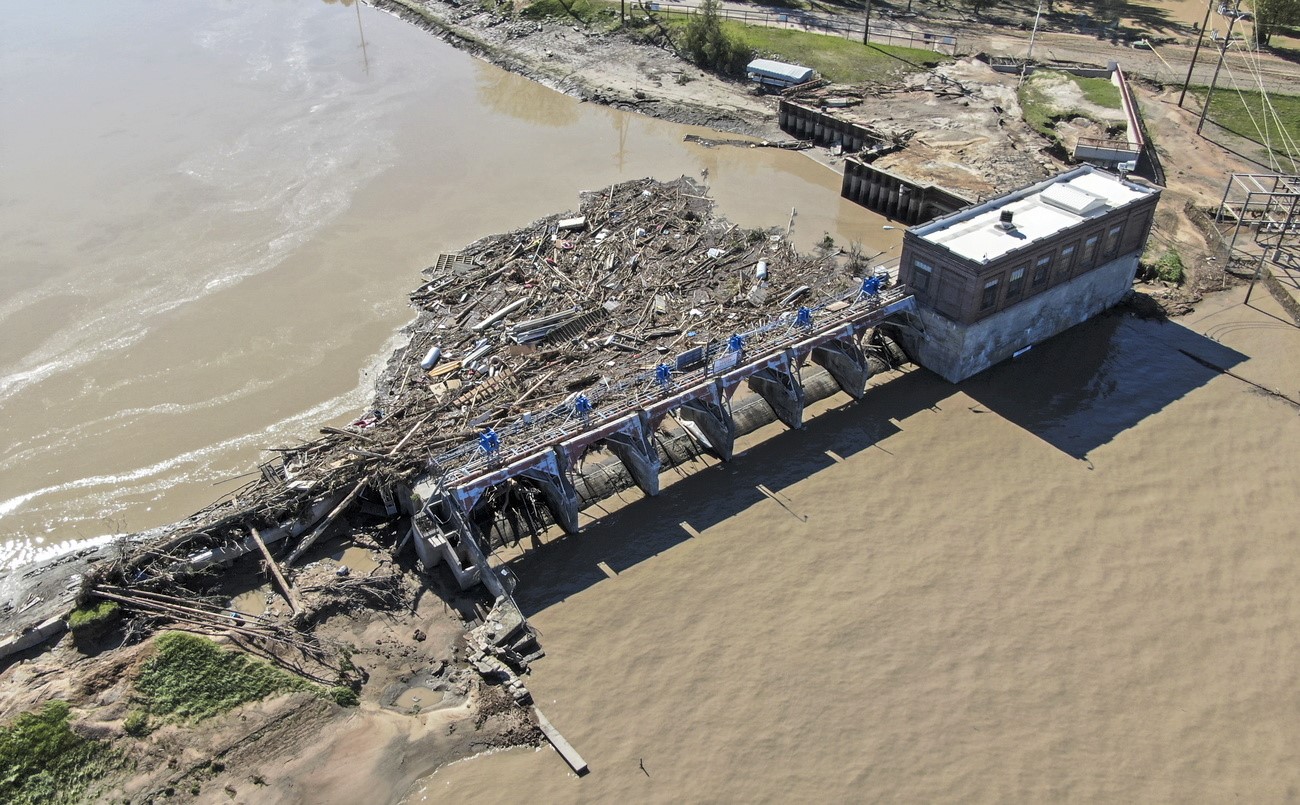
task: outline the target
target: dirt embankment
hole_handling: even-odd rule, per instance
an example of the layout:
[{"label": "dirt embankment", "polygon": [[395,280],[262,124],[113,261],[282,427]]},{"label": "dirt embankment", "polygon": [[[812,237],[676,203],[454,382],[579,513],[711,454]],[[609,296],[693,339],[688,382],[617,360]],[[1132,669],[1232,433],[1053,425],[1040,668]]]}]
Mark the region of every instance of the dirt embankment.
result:
[{"label": "dirt embankment", "polygon": [[[92,784],[87,793],[97,799],[116,802],[321,803],[391,802],[399,800],[416,780],[453,761],[496,748],[539,743],[540,735],[528,709],[518,707],[500,687],[487,684],[467,662],[459,609],[471,609],[474,603],[450,591],[404,582],[401,604],[383,610],[349,605],[315,628],[316,637],[333,645],[350,646],[354,674],[362,681],[359,706],[344,708],[319,692],[282,693],[194,723],[172,717],[149,717],[151,733],[133,733],[128,717],[142,708],[139,681],[143,667],[156,653],[154,640],[131,643],[130,626],[104,638],[104,645],[64,639],[53,649],[0,669],[0,722],[9,723],[20,713],[36,711],[48,701],[61,700],[71,704],[75,732],[109,744],[114,772]],[[330,671],[301,655],[280,653],[279,664],[298,668],[319,682]],[[318,575],[332,575],[336,567],[326,559]],[[234,646],[267,657],[266,647]]]},{"label": "dirt embankment", "polygon": [[726,81],[698,69],[677,56],[670,48],[634,43],[624,36],[593,31],[580,26],[494,14],[477,4],[422,0],[372,0],[374,7],[395,14],[431,32],[451,44],[478,57],[571,96],[679,123],[763,137],[780,136],[774,120],[774,101],[751,94],[746,83]]},{"label": "dirt embankment", "polygon": [[[377,8],[395,13],[483,59],[575,97],[681,123],[775,139],[785,138],[777,126],[774,97],[753,95],[744,82],[725,81],[697,69],[670,49],[636,42],[621,34],[604,34],[583,27],[490,12],[481,5],[450,0],[371,0]],[[1189,280],[1183,287],[1154,286],[1148,289],[1170,313],[1185,312],[1203,293],[1228,287],[1234,281],[1216,261],[1185,209],[1213,204],[1220,192],[1225,170],[1250,171],[1250,163],[1195,135],[1186,114],[1168,112],[1169,100],[1155,82],[1137,92],[1169,174],[1153,245],[1175,248],[1184,254]],[[1028,131],[1020,120],[1006,121],[999,113],[995,138],[979,124],[972,136],[990,139],[991,153],[982,159],[994,165],[1012,159],[1017,169],[995,171],[1002,180],[1014,174],[1017,184],[1034,181],[1058,166],[1049,151],[1050,144]],[[1147,64],[1155,55],[1083,35],[1057,32],[1044,35],[1044,58],[1103,63],[1111,59],[1121,60],[1129,72],[1138,72],[1157,82],[1171,77]],[[973,109],[900,108],[900,97],[881,95],[876,121],[888,120],[922,132],[953,127],[955,121]],[[905,151],[888,157],[880,165],[926,176],[944,165],[951,142],[936,151],[934,137],[919,136]],[[954,24],[969,44],[996,54],[1023,44],[1027,31],[966,21]],[[979,97],[999,88],[997,76],[962,75],[968,86],[979,86]],[[980,196],[996,191],[985,178],[970,186],[959,180],[955,186]],[[1012,96],[994,109],[1018,108]],[[956,167],[968,166],[970,154],[963,154]],[[979,99],[972,95],[965,103],[980,106]],[[923,104],[932,108],[937,101],[927,96]],[[1275,65],[1276,69],[1289,73],[1290,65]],[[963,70],[962,61],[947,70]]]}]

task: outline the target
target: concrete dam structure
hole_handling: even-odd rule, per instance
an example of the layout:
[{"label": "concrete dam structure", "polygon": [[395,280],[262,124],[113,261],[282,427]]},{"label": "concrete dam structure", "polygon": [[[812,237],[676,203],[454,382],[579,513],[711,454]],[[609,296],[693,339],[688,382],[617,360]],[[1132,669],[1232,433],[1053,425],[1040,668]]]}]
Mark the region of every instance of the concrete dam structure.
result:
[{"label": "concrete dam structure", "polygon": [[510,574],[488,564],[481,525],[490,514],[492,491],[506,485],[523,485],[537,491],[551,519],[567,533],[577,533],[581,503],[573,472],[584,453],[596,445],[607,446],[645,495],[658,495],[662,459],[653,435],[671,415],[699,446],[725,461],[731,459],[739,425],[731,400],[743,382],[786,427],[801,428],[808,393],[799,371],[808,361],[823,368],[833,384],[816,392],[817,399],[841,389],[855,399],[863,397],[872,368],[860,342],[864,333],[889,321],[904,324],[915,317],[915,299],[901,286],[880,292],[878,279],[869,278],[860,292],[813,309],[801,308],[760,329],[737,335],[712,349],[696,348],[598,397],[580,395],[563,411],[554,412],[504,434],[486,433],[475,442],[432,459],[429,472],[414,484],[418,509],[410,532],[425,566],[445,563],[462,588],[482,582],[495,597],[497,616],[522,627],[513,598]]}]

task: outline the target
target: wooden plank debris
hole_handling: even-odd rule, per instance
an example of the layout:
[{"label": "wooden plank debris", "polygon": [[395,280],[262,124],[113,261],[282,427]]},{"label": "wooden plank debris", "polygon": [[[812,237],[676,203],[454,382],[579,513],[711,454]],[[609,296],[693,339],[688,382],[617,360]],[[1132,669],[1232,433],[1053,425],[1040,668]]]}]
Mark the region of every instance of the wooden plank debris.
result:
[{"label": "wooden plank debris", "polygon": [[579,777],[588,773],[589,769],[588,765],[577,751],[559,732],[539,709],[534,706],[533,710],[540,728],[547,739],[570,767]]}]

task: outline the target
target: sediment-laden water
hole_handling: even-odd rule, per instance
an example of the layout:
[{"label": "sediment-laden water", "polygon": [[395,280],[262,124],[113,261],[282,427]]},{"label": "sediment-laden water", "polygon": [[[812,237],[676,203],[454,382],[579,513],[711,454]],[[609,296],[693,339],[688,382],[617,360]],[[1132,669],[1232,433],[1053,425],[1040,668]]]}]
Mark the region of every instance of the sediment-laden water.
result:
[{"label": "sediment-laden water", "polygon": [[[1186,357],[1185,350],[1296,397],[1300,338],[1266,297],[1246,309],[1239,293],[1208,302],[1183,325],[1110,317],[1087,324],[956,389],[920,369],[877,385],[862,402],[826,412],[799,434],[759,433],[742,455],[515,561],[519,598],[547,648],[528,682],[541,707],[590,762],[592,774],[577,780],[549,749],[505,752],[456,764],[423,781],[409,801],[746,801],[784,799],[828,801],[1277,801],[1295,797],[1300,775],[1300,612],[1293,473],[1300,427],[1294,408]],[[10,7],[0,43],[0,389],[7,436],[0,450],[1,561],[17,562],[56,542],[167,522],[208,501],[270,446],[357,411],[394,332],[409,318],[403,297],[436,254],[575,203],[576,193],[627,177],[708,173],[723,210],[743,225],[785,225],[792,207],[805,246],[824,233],[888,250],[879,220],[837,199],[835,176],[801,155],[683,145],[681,128],[578,103],[469,59],[415,29],[368,9],[310,2],[145,4],[81,2]]]},{"label": "sediment-laden water", "polygon": [[882,220],[838,198],[836,175],[802,155],[762,149],[706,148],[681,141],[690,129],[584,104],[459,53],[425,32],[371,8],[295,0],[264,3],[81,2],[9,8],[0,37],[0,237],[6,245],[0,272],[0,398],[7,436],[0,448],[0,562],[17,563],[75,540],[170,523],[240,484],[226,480],[255,468],[261,449],[310,435],[318,424],[352,418],[366,404],[373,373],[409,314],[404,297],[438,253],[577,204],[577,193],[629,178],[707,174],[723,212],[740,224],[785,227],[796,207],[795,236],[807,247],[828,232],[841,244],[863,241],[872,253],[898,244]]},{"label": "sediment-laden water", "polygon": [[957,388],[920,369],[871,388],[864,399],[753,447],[733,462],[682,481],[654,500],[632,502],[578,536],[563,538],[515,562],[516,597],[544,638],[547,657],[534,665],[528,684],[543,711],[588,762],[592,773],[579,780],[550,748],[513,750],[451,765],[412,790],[407,802],[494,802],[521,790],[538,802],[816,802],[1286,801],[1300,783],[1300,590],[1293,458],[1300,444],[1297,409],[1185,357],[1183,349],[1296,397],[1300,370],[1300,334],[1266,295],[1245,309],[1239,292],[1207,303],[1184,326],[1115,316],[1088,323]]}]

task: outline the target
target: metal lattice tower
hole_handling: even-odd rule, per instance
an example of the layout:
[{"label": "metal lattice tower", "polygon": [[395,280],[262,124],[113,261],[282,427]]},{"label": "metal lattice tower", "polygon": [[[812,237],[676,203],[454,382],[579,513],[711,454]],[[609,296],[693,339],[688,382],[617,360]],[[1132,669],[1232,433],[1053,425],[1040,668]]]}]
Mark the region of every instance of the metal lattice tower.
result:
[{"label": "metal lattice tower", "polygon": [[1240,243],[1239,236],[1244,227],[1253,234],[1251,242],[1266,254],[1274,252],[1273,260],[1282,259],[1279,253],[1290,252],[1300,232],[1300,176],[1283,174],[1232,174],[1215,217],[1216,223],[1232,224],[1234,228],[1229,247],[1231,253],[1258,256],[1258,251]]}]

